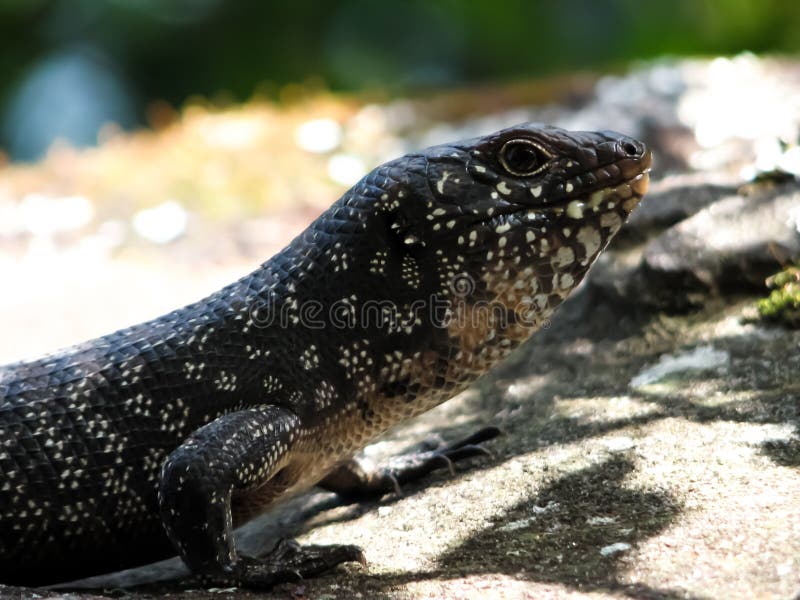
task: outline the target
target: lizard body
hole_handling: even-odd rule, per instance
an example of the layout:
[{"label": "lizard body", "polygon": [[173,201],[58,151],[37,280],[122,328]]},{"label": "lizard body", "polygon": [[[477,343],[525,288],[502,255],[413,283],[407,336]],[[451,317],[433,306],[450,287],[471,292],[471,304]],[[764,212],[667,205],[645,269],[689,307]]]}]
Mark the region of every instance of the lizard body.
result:
[{"label": "lizard body", "polygon": [[[454,396],[525,341],[575,287],[645,193],[651,153],[639,142],[612,132],[589,133],[525,124],[484,137],[435,147],[388,162],[368,174],[278,254],[249,275],[198,302],[150,321],[42,358],[0,367],[0,583],[46,584],[153,562],[178,552],[193,572],[223,582],[266,587],[296,572],[307,576],[361,555],[352,545],[307,552],[285,543],[262,561],[238,555],[231,537],[233,527],[268,509],[276,498],[320,483],[343,494],[358,491],[348,459],[383,431]],[[371,478],[374,490],[392,490],[394,475]]]}]

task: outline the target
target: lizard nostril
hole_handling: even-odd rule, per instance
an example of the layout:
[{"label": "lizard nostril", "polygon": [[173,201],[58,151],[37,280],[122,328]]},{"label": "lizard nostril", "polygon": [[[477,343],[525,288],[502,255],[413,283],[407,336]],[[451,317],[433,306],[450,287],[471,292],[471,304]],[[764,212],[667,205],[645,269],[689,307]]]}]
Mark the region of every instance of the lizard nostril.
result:
[{"label": "lizard nostril", "polygon": [[620,147],[625,154],[632,157],[640,155],[639,148],[635,144],[629,141],[624,141],[626,142],[622,142]]}]

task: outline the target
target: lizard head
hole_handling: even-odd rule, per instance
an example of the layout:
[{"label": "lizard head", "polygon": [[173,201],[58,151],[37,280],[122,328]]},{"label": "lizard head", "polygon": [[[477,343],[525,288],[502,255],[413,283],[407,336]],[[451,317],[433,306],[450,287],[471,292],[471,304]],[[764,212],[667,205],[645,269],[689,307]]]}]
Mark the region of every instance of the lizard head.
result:
[{"label": "lizard head", "polygon": [[365,394],[385,399],[402,399],[384,410],[394,420],[415,414],[449,397],[490,368],[531,335],[576,286],[646,192],[651,152],[640,142],[613,132],[571,132],[552,127],[524,124],[485,136],[430,148],[385,163],[368,174],[305,231],[278,265],[286,281],[287,304],[294,322],[305,323],[297,307],[298,299],[313,298],[321,307],[340,308],[347,319],[336,319],[337,335],[348,340],[336,346],[348,378]]},{"label": "lizard head", "polygon": [[390,162],[388,176],[396,182],[382,198],[390,212],[390,227],[399,243],[421,264],[433,266],[440,279],[429,286],[470,301],[500,301],[510,309],[526,304],[531,315],[545,317],[580,281],[596,257],[616,233],[647,190],[652,155],[643,143],[614,132],[572,132],[549,126],[522,124],[487,136],[430,148],[403,161],[404,171],[394,171]]}]

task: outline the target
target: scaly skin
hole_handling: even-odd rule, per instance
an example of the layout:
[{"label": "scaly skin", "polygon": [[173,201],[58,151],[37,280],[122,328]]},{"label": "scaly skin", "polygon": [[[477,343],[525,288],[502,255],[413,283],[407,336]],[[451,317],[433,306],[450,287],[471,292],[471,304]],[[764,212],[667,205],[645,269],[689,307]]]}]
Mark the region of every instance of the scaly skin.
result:
[{"label": "scaly skin", "polygon": [[[454,396],[526,340],[575,287],[645,193],[651,153],[641,143],[612,132],[582,133],[524,124],[488,136],[432,148],[394,160],[373,170],[277,255],[249,275],[201,301],[151,321],[33,361],[0,368],[0,582],[46,584],[138,565],[179,553],[193,572],[211,582],[263,587],[294,577],[312,575],[361,555],[354,546],[301,549],[285,541],[262,560],[239,556],[230,537],[232,527],[268,509],[277,497],[320,483],[345,495],[392,490],[397,481],[431,470],[435,457],[404,469],[363,474],[348,459],[386,429]],[[440,453],[455,460],[473,453],[469,444]]]}]

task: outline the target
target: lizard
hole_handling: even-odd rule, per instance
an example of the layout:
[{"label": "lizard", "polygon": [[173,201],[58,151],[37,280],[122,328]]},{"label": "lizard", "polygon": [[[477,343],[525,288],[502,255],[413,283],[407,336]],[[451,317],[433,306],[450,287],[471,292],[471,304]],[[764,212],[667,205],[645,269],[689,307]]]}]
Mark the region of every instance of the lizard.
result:
[{"label": "lizard", "polygon": [[646,193],[652,157],[644,143],[615,132],[575,132],[541,124],[525,123],[480,137],[432,147],[387,162],[366,175],[289,244],[253,272],[204,299],[158,318],[46,356],[0,367],[0,583],[42,585],[132,567],[178,554],[202,582],[261,588],[322,573],[342,563],[365,559],[362,550],[354,545],[304,546],[284,539],[258,558],[237,552],[232,529],[269,509],[278,499],[316,485],[351,498],[395,492],[399,485],[458,459],[476,455],[497,430],[489,427],[465,441],[370,472],[352,457],[389,428],[454,397],[528,339],[583,279],[589,268]]}]

